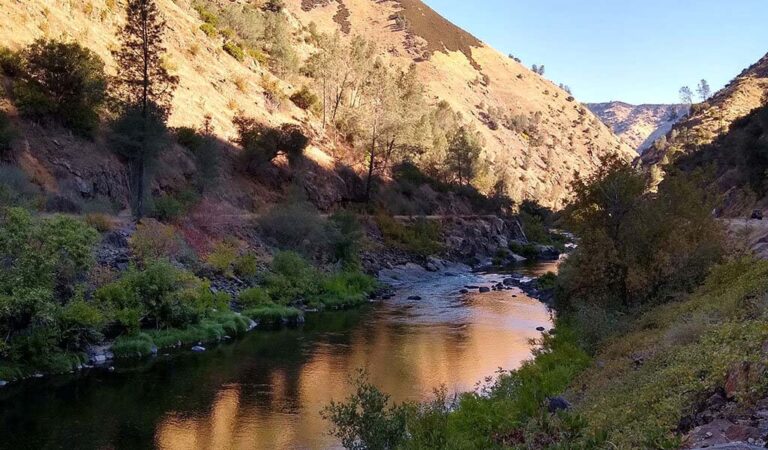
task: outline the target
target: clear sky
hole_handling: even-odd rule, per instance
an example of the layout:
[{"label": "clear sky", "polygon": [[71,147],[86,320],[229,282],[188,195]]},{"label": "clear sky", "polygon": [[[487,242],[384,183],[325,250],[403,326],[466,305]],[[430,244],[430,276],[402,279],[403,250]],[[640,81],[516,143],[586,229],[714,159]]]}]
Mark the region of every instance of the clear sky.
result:
[{"label": "clear sky", "polygon": [[505,54],[512,54],[521,59],[524,65],[545,64],[545,76],[555,82],[569,85],[577,98],[584,103],[618,100],[634,103],[670,103],[679,101],[678,89],[687,84],[693,89],[700,78],[706,78],[714,92],[768,52],[768,0],[435,0],[424,0],[428,5],[450,20]]}]

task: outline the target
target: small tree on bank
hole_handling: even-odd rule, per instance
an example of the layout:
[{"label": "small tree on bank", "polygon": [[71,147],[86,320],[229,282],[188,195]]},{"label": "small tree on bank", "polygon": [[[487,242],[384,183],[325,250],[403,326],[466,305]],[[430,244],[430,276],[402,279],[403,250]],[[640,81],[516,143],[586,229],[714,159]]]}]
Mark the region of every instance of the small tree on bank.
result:
[{"label": "small tree on bank", "polygon": [[155,0],[129,0],[126,7],[127,21],[119,34],[123,46],[113,54],[118,66],[118,74],[115,79],[113,94],[120,104],[122,116],[116,121],[114,141],[118,152],[127,158],[131,164],[131,181],[135,204],[135,215],[140,219],[144,213],[144,194],[146,165],[154,159],[164,146],[166,136],[165,123],[170,112],[173,93],[179,79],[169,73],[160,60],[166,50],[163,44],[163,37],[165,30],[165,22],[159,14]]},{"label": "small tree on bank", "polygon": [[456,133],[453,138],[448,149],[447,160],[447,165],[450,171],[458,181],[459,185],[464,185],[469,184],[477,171],[482,149],[475,132],[465,126],[461,126]]}]

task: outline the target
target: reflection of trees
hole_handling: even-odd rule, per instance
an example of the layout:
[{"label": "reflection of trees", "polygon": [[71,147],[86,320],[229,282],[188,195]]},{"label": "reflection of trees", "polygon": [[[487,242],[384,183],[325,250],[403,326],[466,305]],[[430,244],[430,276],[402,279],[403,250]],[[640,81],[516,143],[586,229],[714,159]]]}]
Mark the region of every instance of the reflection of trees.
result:
[{"label": "reflection of trees", "polygon": [[[518,361],[529,356],[527,338],[537,335],[531,322],[546,324],[547,312],[541,304],[521,300],[492,302],[492,297],[479,297],[472,307],[472,314],[497,314],[491,321],[453,317],[455,323],[414,325],[380,315],[372,317],[367,310],[312,315],[303,329],[256,332],[235,343],[215,348],[204,354],[180,354],[170,359],[160,358],[136,369],[85,377],[51,390],[30,388],[7,401],[0,410],[5,445],[11,448],[47,448],[74,441],[100,448],[283,448],[324,438],[326,426],[317,412],[331,399],[341,399],[347,395],[346,375],[363,366],[369,370],[372,381],[398,400],[419,398],[440,384],[468,389],[506,361]],[[514,316],[525,318],[517,328],[507,322]]]}]

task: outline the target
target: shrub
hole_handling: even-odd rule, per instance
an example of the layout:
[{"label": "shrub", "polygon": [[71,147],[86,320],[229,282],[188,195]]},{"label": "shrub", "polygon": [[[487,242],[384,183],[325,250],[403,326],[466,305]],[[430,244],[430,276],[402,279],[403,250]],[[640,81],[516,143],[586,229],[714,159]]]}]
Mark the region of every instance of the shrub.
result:
[{"label": "shrub", "polygon": [[252,288],[241,291],[238,297],[238,300],[241,306],[247,309],[259,306],[269,305],[273,303],[268,294],[263,288]]},{"label": "shrub", "polygon": [[295,105],[304,110],[308,110],[312,108],[319,103],[319,98],[311,91],[306,86],[302,86],[302,88],[294,93],[290,98],[290,99]]},{"label": "shrub", "polygon": [[200,26],[200,30],[209,37],[213,38],[217,36],[218,35],[218,31],[216,27],[208,23],[204,23]]},{"label": "shrub", "polygon": [[102,340],[103,336],[100,332],[105,323],[105,318],[102,312],[91,304],[81,299],[69,302],[62,310],[59,318],[61,338],[63,346],[68,350],[73,351],[82,351],[86,349],[87,345],[96,343]]},{"label": "shrub", "polygon": [[24,361],[36,365],[47,364],[52,356],[65,348],[79,346],[89,335],[81,330],[83,323],[92,323],[78,303],[69,308],[66,303],[75,296],[75,282],[84,277],[93,261],[93,248],[98,236],[96,231],[77,220],[69,217],[55,216],[43,218],[35,217],[19,207],[0,210],[0,259],[3,263],[3,269],[0,273],[0,332],[4,337],[0,349],[0,356],[7,356],[16,361]]},{"label": "shrub", "polygon": [[14,166],[0,165],[0,204],[8,206],[22,206],[33,203],[34,199],[40,195],[39,188],[30,182],[25,173],[20,169]]},{"label": "shrub", "polygon": [[424,219],[418,219],[413,223],[408,225],[402,224],[393,218],[382,214],[376,215],[376,221],[386,243],[416,254],[426,256],[437,253],[441,250],[442,246],[440,242],[441,232],[439,223],[435,221],[428,221]]},{"label": "shrub", "polygon": [[377,284],[374,278],[359,272],[343,272],[325,277],[321,284],[321,295],[319,299],[319,303],[327,307],[346,307],[360,304],[365,302],[370,294],[376,289]]},{"label": "shrub", "polygon": [[296,251],[308,256],[313,256],[324,251],[330,242],[326,227],[326,223],[313,206],[307,202],[296,201],[278,205],[272,208],[258,219],[258,224],[262,233],[269,241],[280,249]]},{"label": "shrub", "polygon": [[137,260],[146,263],[152,260],[168,258],[175,258],[178,254],[180,250],[180,241],[173,226],[164,225],[153,219],[143,219],[137,226],[136,232],[132,236],[130,240],[131,249]]},{"label": "shrub", "polygon": [[238,130],[238,137],[235,142],[243,147],[243,156],[248,170],[254,170],[262,165],[270,162],[282,151],[292,162],[298,159],[309,144],[309,140],[298,126],[287,124],[282,125],[279,129],[273,128],[259,122],[255,119],[239,116],[232,121]]},{"label": "shrub", "polygon": [[207,264],[213,268],[216,272],[225,276],[232,276],[233,272],[232,266],[236,259],[238,251],[236,246],[231,242],[223,241],[216,244],[213,249],[208,255],[206,259]]},{"label": "shrub", "polygon": [[255,49],[249,48],[247,51],[248,55],[252,57],[256,62],[263,66],[267,64],[269,60],[267,55],[263,52],[257,49]]},{"label": "shrub", "polygon": [[535,259],[538,255],[538,251],[535,245],[530,243],[522,243],[515,241],[509,241],[509,247],[510,251],[529,260]]},{"label": "shrub", "polygon": [[24,114],[37,117],[50,116],[77,132],[89,136],[93,134],[99,123],[99,110],[106,98],[107,77],[104,71],[104,64],[100,57],[88,49],[76,43],[68,43],[53,41],[37,40],[24,51],[24,73],[22,79],[15,87],[16,103]]},{"label": "shrub", "polygon": [[128,358],[145,356],[150,354],[154,345],[152,338],[147,333],[141,333],[133,336],[121,336],[116,340],[111,349],[116,358]]},{"label": "shrub", "polygon": [[275,303],[285,305],[312,299],[318,295],[320,278],[318,271],[296,252],[284,251],[276,254],[271,264],[271,272],[265,276],[265,286],[270,297]]},{"label": "shrub", "polygon": [[10,77],[16,77],[22,74],[24,62],[21,54],[6,47],[0,47],[0,70],[6,75]]},{"label": "shrub", "polygon": [[209,24],[214,27],[219,26],[219,18],[217,14],[206,7],[205,5],[198,3],[194,5],[194,9],[198,12],[201,20],[207,24]]},{"label": "shrub", "polygon": [[180,127],[175,130],[176,138],[177,142],[191,151],[194,157],[197,171],[195,175],[194,184],[201,194],[208,187],[214,184],[219,174],[219,169],[221,156],[220,147],[215,137],[212,133],[212,128],[210,124],[210,118],[208,115],[203,129],[199,131],[189,127]]},{"label": "shrub", "polygon": [[229,54],[239,62],[243,62],[245,59],[245,54],[242,48],[237,44],[231,41],[228,41],[223,44],[223,50]]},{"label": "shrub", "polygon": [[258,259],[253,253],[246,253],[238,256],[233,263],[234,272],[238,277],[245,278],[253,278],[258,272]]},{"label": "shrub", "polygon": [[102,233],[113,230],[115,226],[113,219],[109,216],[105,214],[101,213],[90,213],[85,216],[85,222],[90,226]]},{"label": "shrub", "polygon": [[390,397],[368,381],[368,376],[364,371],[360,370],[355,378],[349,379],[354,391],[344,402],[332,402],[322,410],[321,416],[331,424],[330,434],[338,438],[346,449],[366,448],[375,449],[387,449],[398,448],[406,439],[406,424],[407,410],[404,405],[390,405]]},{"label": "shrub", "polygon": [[169,195],[163,195],[153,200],[152,216],[161,221],[165,222],[174,221],[181,217],[185,213],[186,209],[182,202],[173,196]]}]

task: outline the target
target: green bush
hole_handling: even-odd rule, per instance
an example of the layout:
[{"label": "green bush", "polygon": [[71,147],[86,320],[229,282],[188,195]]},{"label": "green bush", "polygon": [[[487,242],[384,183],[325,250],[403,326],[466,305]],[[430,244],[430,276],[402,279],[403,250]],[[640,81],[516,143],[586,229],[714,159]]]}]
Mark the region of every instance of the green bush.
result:
[{"label": "green bush", "polygon": [[377,284],[374,278],[359,272],[343,272],[326,276],[321,283],[321,294],[318,300],[321,305],[328,307],[344,307],[357,305],[367,301],[369,294],[373,292],[377,288]]},{"label": "green bush", "polygon": [[302,88],[291,95],[290,100],[298,107],[304,110],[309,110],[316,106],[320,101],[317,95],[316,95],[310,90],[306,86],[302,86]]},{"label": "green bush", "polygon": [[241,62],[245,61],[245,53],[241,46],[231,41],[228,41],[223,44],[223,50],[229,54],[238,61]]},{"label": "green bush", "polygon": [[21,54],[6,47],[0,47],[0,70],[6,75],[10,77],[17,77],[23,73],[24,62]]},{"label": "green bush", "polygon": [[258,272],[258,259],[253,253],[245,253],[238,256],[233,263],[234,274],[242,278],[252,278],[256,276]]},{"label": "green bush", "polygon": [[41,370],[60,371],[73,360],[65,351],[81,349],[85,344],[97,340],[101,322],[99,315],[83,302],[77,283],[84,278],[93,261],[93,247],[99,237],[97,232],[78,220],[64,216],[37,217],[20,208],[0,208],[0,260],[4,266],[0,273],[0,333],[5,337],[0,344],[0,357]]},{"label": "green bush", "polygon": [[206,122],[203,130],[199,131],[189,127],[180,127],[175,130],[176,139],[179,144],[190,150],[194,157],[197,170],[195,174],[194,184],[198,191],[202,193],[205,189],[213,185],[218,178],[221,161],[221,155],[220,146],[212,132],[212,128],[209,122],[210,117],[206,117]]},{"label": "green bush", "polygon": [[170,221],[174,221],[181,217],[184,213],[185,209],[181,202],[173,196],[168,195],[164,195],[153,200],[152,216],[161,221],[167,222]]},{"label": "green bush", "polygon": [[130,245],[133,254],[137,260],[143,263],[147,263],[159,259],[172,259],[179,255],[181,244],[180,239],[175,230],[172,226],[162,224],[156,220],[150,219],[143,219],[137,226],[135,233],[131,236]]},{"label": "green bush", "polygon": [[295,161],[302,156],[310,141],[298,126],[285,124],[278,128],[273,128],[261,123],[255,119],[242,116],[238,116],[232,121],[238,131],[238,137],[236,141],[243,149],[243,157],[248,171],[257,171],[259,167],[270,162],[281,153],[286,155],[291,162]]},{"label": "green bush", "polygon": [[510,241],[509,246],[509,250],[516,254],[525,258],[531,260],[535,259],[538,255],[538,251],[535,245],[530,243],[522,243],[515,241]]},{"label": "green bush", "polygon": [[239,293],[238,300],[241,306],[246,309],[261,306],[268,305],[273,303],[268,294],[263,288],[250,288]]},{"label": "green bush", "polygon": [[221,241],[215,245],[212,251],[206,256],[206,261],[209,266],[218,273],[227,276],[232,276],[233,272],[233,264],[236,260],[238,256],[238,249],[233,243],[226,241]]},{"label": "green bush", "polygon": [[111,349],[116,358],[129,358],[145,356],[151,354],[154,344],[152,339],[147,333],[140,333],[140,334],[129,336],[121,336],[116,340]]},{"label": "green bush", "polygon": [[36,117],[53,117],[64,125],[83,135],[92,136],[99,124],[99,111],[106,98],[107,78],[101,58],[90,50],[76,43],[67,43],[40,39],[34,42],[23,51],[24,67],[22,77],[16,84],[14,91],[16,104],[25,115]]},{"label": "green bush", "polygon": [[259,228],[268,241],[280,249],[295,251],[310,256],[326,253],[328,249],[330,236],[325,221],[314,206],[307,202],[301,201],[289,201],[272,208],[258,219]]},{"label": "green bush", "polygon": [[[226,307],[227,299],[211,293],[207,283],[203,283],[192,275],[179,269],[164,261],[151,261],[143,270],[131,269],[119,280],[97,290],[94,295],[101,308],[106,311],[113,322],[121,325],[128,331],[135,330],[137,326],[145,326],[158,329],[183,327],[196,322],[208,312]],[[141,323],[130,322],[138,317],[143,318]]]},{"label": "green bush", "polygon": [[427,256],[438,253],[442,250],[441,237],[441,231],[439,223],[435,221],[430,221],[423,219],[418,219],[414,223],[406,225],[390,217],[383,214],[376,215],[376,221],[386,243],[416,254]]},{"label": "green bush", "polygon": [[204,23],[200,26],[200,30],[204,32],[208,37],[214,38],[218,35],[218,31],[216,27],[208,23]]},{"label": "green bush", "polygon": [[368,381],[368,375],[363,371],[358,371],[357,375],[349,381],[355,391],[343,402],[332,402],[322,410],[321,416],[331,424],[330,434],[338,438],[346,449],[389,449],[398,448],[407,439],[406,422],[408,410],[404,405],[391,404],[389,395],[384,393]]}]

